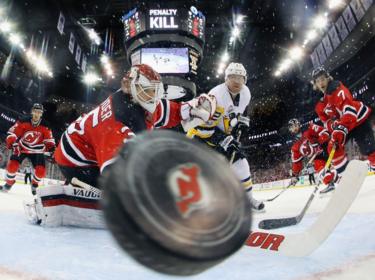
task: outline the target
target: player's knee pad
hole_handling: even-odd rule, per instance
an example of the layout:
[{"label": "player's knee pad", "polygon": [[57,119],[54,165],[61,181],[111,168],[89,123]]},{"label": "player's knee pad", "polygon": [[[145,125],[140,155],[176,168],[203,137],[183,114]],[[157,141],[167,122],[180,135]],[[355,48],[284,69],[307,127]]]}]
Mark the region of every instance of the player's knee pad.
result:
[{"label": "player's knee pad", "polygon": [[8,164],[7,165],[6,179],[6,183],[11,186],[15,183],[16,179],[16,174],[18,170],[20,164],[18,161],[14,160],[9,160]]},{"label": "player's knee pad", "polygon": [[7,172],[10,173],[15,174],[18,170],[20,163],[18,161],[14,160],[9,160],[8,164],[7,165]]},{"label": "player's knee pad", "polygon": [[39,221],[42,226],[52,227],[63,226],[72,226],[92,228],[105,228],[105,224],[99,200],[102,197],[96,193],[80,188],[73,187],[72,185],[55,185],[44,188],[38,188],[37,191],[36,206],[35,206]]}]

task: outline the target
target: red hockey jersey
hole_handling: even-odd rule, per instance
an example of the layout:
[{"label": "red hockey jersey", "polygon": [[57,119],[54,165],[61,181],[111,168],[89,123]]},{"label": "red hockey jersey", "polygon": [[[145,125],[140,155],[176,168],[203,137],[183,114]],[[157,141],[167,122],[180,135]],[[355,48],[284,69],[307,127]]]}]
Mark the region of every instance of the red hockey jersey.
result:
[{"label": "red hockey jersey", "polygon": [[52,132],[43,122],[37,126],[33,126],[31,122],[31,117],[18,120],[9,130],[6,140],[7,148],[11,149],[13,144],[17,142],[19,145],[21,153],[34,154],[38,154],[43,153],[52,149],[55,147],[55,141],[53,137]]},{"label": "red hockey jersey", "polygon": [[340,81],[331,81],[328,86],[327,92],[324,95],[323,99],[316,104],[315,110],[327,129],[331,132],[333,129],[333,125],[343,125],[350,131],[365,121],[369,116],[372,110],[362,102],[354,99],[349,89],[344,86]]},{"label": "red hockey jersey", "polygon": [[69,126],[62,136],[55,154],[55,159],[58,164],[69,167],[98,166],[102,172],[104,168],[113,162],[116,154],[122,145],[137,133],[147,129],[152,129],[155,127],[172,127],[178,125],[181,120],[180,110],[181,104],[163,99],[160,101],[154,114],[149,114],[140,106],[131,102],[129,95],[119,92],[110,96],[96,108],[87,114],[79,118]]},{"label": "red hockey jersey", "polygon": [[329,139],[329,135],[327,129],[321,126],[311,123],[306,131],[303,132],[301,136],[298,140],[294,142],[291,149],[292,167],[293,175],[298,175],[303,167],[303,162],[302,160],[306,157],[310,157],[320,148],[318,144],[322,144]]}]

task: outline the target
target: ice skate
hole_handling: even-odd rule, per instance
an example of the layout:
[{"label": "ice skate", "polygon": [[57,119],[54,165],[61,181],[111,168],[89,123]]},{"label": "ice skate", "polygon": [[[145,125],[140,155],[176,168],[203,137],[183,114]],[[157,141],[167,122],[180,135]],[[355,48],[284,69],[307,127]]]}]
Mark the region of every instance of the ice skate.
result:
[{"label": "ice skate", "polygon": [[0,186],[0,192],[2,192],[6,193],[10,190],[12,186],[11,186],[7,184],[2,185],[4,186]]}]

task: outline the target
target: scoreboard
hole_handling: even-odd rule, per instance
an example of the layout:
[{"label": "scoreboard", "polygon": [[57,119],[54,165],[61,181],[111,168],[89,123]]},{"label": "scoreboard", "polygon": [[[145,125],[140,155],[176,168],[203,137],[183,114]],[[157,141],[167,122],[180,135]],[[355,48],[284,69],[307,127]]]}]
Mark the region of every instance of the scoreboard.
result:
[{"label": "scoreboard", "polygon": [[201,41],[204,42],[205,34],[205,16],[193,6],[189,10],[184,8],[174,9],[154,9],[142,10],[135,8],[121,18],[124,25],[125,42],[130,40],[142,32],[149,31],[169,31],[184,32],[189,34]]},{"label": "scoreboard", "polygon": [[205,31],[205,16],[194,7],[192,6],[188,12],[187,28],[187,32],[200,39],[204,42],[205,35],[204,31]]},{"label": "scoreboard", "polygon": [[122,19],[124,25],[124,29],[125,41],[127,41],[139,34],[140,32],[145,31],[145,24],[143,14],[136,9],[132,9],[128,14],[123,16]]}]

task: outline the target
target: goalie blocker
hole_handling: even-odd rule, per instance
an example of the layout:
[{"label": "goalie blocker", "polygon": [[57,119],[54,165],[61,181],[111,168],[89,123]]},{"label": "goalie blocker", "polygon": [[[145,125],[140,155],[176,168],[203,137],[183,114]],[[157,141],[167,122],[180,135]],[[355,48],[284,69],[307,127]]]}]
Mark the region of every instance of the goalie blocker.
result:
[{"label": "goalie blocker", "polygon": [[147,267],[160,272],[175,275],[191,275],[199,273],[220,262],[238,250],[244,243],[249,233],[251,221],[249,202],[241,185],[229,168],[228,164],[222,157],[198,143],[172,131],[155,131],[151,133],[145,133],[127,142],[120,152],[118,158],[101,179],[100,183],[103,187],[102,202],[104,213],[108,227],[121,247],[136,260]]}]

